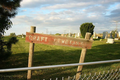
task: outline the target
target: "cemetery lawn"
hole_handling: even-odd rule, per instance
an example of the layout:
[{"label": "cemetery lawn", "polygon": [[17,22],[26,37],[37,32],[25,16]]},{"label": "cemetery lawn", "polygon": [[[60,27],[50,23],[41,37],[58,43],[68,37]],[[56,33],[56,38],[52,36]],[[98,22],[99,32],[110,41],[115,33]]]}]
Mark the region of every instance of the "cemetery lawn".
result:
[{"label": "cemetery lawn", "polygon": [[[68,47],[62,46],[49,45],[39,44],[35,44],[33,60],[33,66],[45,66],[52,65],[67,64],[78,63],[79,61],[80,56],[81,52],[81,48]],[[102,61],[107,60],[111,60],[120,59],[120,40],[114,42],[116,43],[112,44],[108,44],[107,45],[106,40],[98,41],[100,40],[94,40],[93,42],[92,49],[88,49],[86,54],[85,61],[86,62]],[[27,67],[28,63],[29,44],[30,43],[25,42],[25,39],[21,38],[17,38],[20,40],[17,43],[12,45],[12,55],[6,60],[0,61],[0,69],[12,68],[16,68]],[[51,78],[54,79],[57,77],[59,78],[64,77],[73,76],[75,75],[77,70],[77,66],[73,67],[66,67],[49,69],[39,70],[33,70],[32,74],[32,78],[33,80],[38,79],[40,80],[45,79],[47,80]],[[84,66],[83,69],[83,74],[84,74],[107,71],[109,70],[116,69],[120,68],[120,63],[116,62],[118,63],[110,63],[95,65]],[[17,72],[1,73],[0,74],[0,75],[7,76],[15,77],[19,77],[20,79],[22,76],[24,80],[26,80],[27,72],[27,71],[21,71]]]}]

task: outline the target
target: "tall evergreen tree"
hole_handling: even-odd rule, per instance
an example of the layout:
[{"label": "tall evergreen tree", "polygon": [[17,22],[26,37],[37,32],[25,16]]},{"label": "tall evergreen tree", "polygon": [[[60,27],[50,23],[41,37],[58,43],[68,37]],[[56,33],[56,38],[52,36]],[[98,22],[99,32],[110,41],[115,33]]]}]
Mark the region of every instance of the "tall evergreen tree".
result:
[{"label": "tall evergreen tree", "polygon": [[5,51],[3,46],[7,45],[6,44],[6,42],[4,42],[3,38],[2,40],[2,36],[5,32],[5,30],[9,30],[7,29],[11,28],[12,24],[12,21],[9,19],[16,16],[15,15],[17,14],[17,8],[21,6],[20,5],[21,0],[0,0],[0,55],[5,55]]},{"label": "tall evergreen tree", "polygon": [[19,6],[20,8],[20,4],[21,0],[0,0],[0,35],[4,34],[5,30],[7,30],[12,26],[12,22],[11,22],[10,18],[14,17],[16,15],[17,11],[16,11]]},{"label": "tall evergreen tree", "polygon": [[83,23],[80,27],[80,31],[83,38],[85,38],[85,36],[86,32],[90,32],[92,37],[94,31],[94,27],[96,27],[91,23]]}]

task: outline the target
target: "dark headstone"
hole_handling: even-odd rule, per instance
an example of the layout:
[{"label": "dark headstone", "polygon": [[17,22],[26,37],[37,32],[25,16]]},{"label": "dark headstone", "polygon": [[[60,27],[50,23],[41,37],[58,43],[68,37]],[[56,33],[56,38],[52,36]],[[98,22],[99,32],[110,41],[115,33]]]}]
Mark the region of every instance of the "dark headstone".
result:
[{"label": "dark headstone", "polygon": [[112,32],[110,30],[110,37],[108,38],[114,38],[112,36]]},{"label": "dark headstone", "polygon": [[117,32],[115,32],[115,38],[117,38]]}]

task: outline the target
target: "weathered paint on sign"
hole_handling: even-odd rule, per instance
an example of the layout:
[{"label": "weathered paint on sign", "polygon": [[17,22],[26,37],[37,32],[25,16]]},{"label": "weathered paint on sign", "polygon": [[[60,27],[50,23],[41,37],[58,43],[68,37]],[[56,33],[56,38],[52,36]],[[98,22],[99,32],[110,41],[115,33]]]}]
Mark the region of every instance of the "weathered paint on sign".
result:
[{"label": "weathered paint on sign", "polygon": [[89,49],[91,49],[92,43],[92,41],[84,39],[79,39],[66,37],[56,36],[44,34],[32,33],[26,32],[26,40],[27,42],[36,43],[44,44],[55,45],[67,46],[78,47]]}]

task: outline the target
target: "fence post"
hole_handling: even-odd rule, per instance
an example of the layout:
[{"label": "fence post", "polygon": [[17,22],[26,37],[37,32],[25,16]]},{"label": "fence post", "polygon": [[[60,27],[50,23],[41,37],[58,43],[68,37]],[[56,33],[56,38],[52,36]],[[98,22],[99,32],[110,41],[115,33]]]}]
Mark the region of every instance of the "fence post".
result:
[{"label": "fence post", "polygon": [[[32,67],[33,58],[34,48],[34,43],[30,43],[29,46],[29,52],[28,63],[28,67]],[[31,78],[32,73],[30,69],[29,71],[28,69],[27,80],[30,80]],[[35,33],[36,31],[36,27],[35,26],[31,26],[30,33]]]},{"label": "fence post", "polygon": [[[86,48],[82,48],[81,54],[80,58],[79,63],[84,63],[86,53],[87,49]],[[76,80],[78,80],[81,74],[82,74],[82,70],[83,66],[78,66],[77,72],[76,75]],[[90,39],[90,37],[91,33],[87,32],[85,36],[85,39]]]}]

